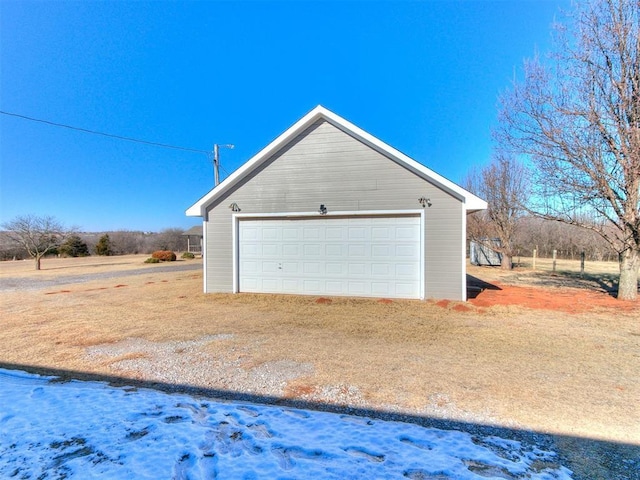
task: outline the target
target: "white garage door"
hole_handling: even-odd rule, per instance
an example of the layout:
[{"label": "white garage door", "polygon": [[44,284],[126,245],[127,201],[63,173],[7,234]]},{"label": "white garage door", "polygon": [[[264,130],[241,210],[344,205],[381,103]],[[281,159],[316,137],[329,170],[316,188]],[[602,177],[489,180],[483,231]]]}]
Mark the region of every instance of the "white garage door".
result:
[{"label": "white garage door", "polygon": [[389,297],[402,298],[420,298],[421,221],[419,216],[360,217],[326,217],[303,219],[255,219],[240,220],[238,232],[239,292],[249,292]]}]

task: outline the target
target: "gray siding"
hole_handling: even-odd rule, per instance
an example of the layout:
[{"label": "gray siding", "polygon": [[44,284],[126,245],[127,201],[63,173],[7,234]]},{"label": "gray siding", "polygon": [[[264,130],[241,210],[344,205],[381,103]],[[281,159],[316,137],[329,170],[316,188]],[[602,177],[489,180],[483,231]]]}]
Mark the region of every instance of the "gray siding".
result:
[{"label": "gray siding", "polygon": [[207,230],[206,272],[208,292],[233,292],[232,213],[228,206],[234,202],[241,208],[241,213],[314,212],[324,203],[330,212],[343,211],[396,210],[420,209],[419,198],[423,196],[431,199],[432,207],[426,207],[425,234],[425,298],[465,299],[462,282],[464,273],[463,250],[463,219],[464,205],[460,201],[327,122],[322,121],[309,128],[222,199],[208,207],[205,226]]}]

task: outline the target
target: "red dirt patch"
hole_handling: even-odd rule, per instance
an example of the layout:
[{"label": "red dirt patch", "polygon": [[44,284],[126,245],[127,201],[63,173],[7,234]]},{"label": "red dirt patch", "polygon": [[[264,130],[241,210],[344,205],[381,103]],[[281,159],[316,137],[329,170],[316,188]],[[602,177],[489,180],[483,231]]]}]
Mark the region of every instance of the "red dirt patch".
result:
[{"label": "red dirt patch", "polygon": [[127,287],[127,285],[123,284],[119,284],[115,286],[114,287],[114,288],[118,288]]},{"label": "red dirt patch", "polygon": [[451,302],[452,301],[448,300],[444,299],[437,302],[436,301],[436,305],[443,308],[447,308]]},{"label": "red dirt patch", "polygon": [[582,313],[598,308],[613,308],[627,311],[640,310],[640,303],[618,300],[607,293],[573,288],[545,288],[529,286],[516,286],[493,283],[498,288],[483,290],[476,298],[468,300],[470,304],[479,307],[489,307],[497,305],[513,305],[536,309],[560,311],[571,313]]},{"label": "red dirt patch", "polygon": [[378,303],[385,304],[390,304],[394,302],[390,299],[382,298],[378,300]]},{"label": "red dirt patch", "polygon": [[310,385],[302,384],[300,385],[288,385],[285,390],[285,397],[290,398],[299,398],[307,395],[311,395],[317,392],[317,388]]},{"label": "red dirt patch", "polygon": [[322,297],[319,298],[315,300],[315,303],[320,304],[328,304],[332,303],[332,300],[328,298]]}]

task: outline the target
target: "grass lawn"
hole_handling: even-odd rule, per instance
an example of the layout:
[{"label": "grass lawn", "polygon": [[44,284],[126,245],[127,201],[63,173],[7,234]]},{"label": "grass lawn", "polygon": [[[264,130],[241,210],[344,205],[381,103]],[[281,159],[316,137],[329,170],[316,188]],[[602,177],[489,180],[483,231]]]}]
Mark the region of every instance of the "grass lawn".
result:
[{"label": "grass lawn", "polygon": [[[203,294],[200,270],[162,272],[142,263],[146,256],[75,259],[45,259],[40,273],[33,270],[32,262],[3,262],[0,266],[0,282],[18,278],[35,282],[40,278],[56,279],[56,286],[0,292],[3,313],[0,334],[0,365],[19,365],[125,377],[133,379],[178,383],[184,386],[235,391],[423,416],[636,445],[640,443],[640,303],[618,302],[606,291],[593,263],[586,277],[523,269],[503,273],[499,269],[470,267],[468,273],[481,286],[469,302],[425,301],[305,297],[301,296]],[[68,284],[64,278],[104,271],[123,272],[123,276]],[[276,386],[263,376],[286,369],[287,374]],[[602,278],[610,282],[610,264],[602,265]],[[127,271],[143,268],[144,272],[125,277]],[[200,342],[186,347],[178,342]]]}]

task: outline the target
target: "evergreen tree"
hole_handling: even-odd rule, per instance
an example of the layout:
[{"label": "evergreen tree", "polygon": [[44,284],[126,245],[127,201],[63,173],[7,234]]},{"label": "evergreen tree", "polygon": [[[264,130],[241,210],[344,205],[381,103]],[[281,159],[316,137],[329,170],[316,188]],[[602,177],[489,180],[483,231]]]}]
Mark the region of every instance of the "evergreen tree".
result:
[{"label": "evergreen tree", "polygon": [[58,249],[58,253],[63,256],[76,257],[80,257],[91,256],[87,245],[78,235],[71,235]]},{"label": "evergreen tree", "polygon": [[113,250],[110,239],[108,234],[104,234],[99,240],[95,247],[95,254],[103,256],[109,256],[113,254]]}]

